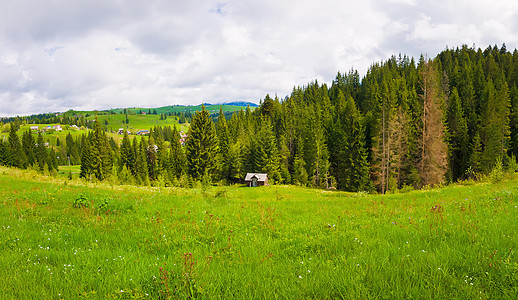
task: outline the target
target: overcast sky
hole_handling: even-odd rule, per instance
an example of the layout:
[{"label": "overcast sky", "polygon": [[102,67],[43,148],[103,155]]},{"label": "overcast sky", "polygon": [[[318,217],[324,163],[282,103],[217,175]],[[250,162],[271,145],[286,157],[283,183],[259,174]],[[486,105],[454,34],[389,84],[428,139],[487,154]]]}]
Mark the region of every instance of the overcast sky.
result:
[{"label": "overcast sky", "polygon": [[355,69],[363,76],[371,64],[401,53],[416,57],[425,52],[432,58],[447,47],[452,48],[465,44],[484,49],[489,45],[506,43],[508,51],[518,47],[518,1],[512,0],[322,0],[318,1],[272,0],[235,0],[223,1],[200,0],[3,0],[0,4],[0,116],[26,115],[36,113],[64,111],[69,109],[86,110],[122,107],[156,107],[175,104],[219,103],[233,101],[259,102],[267,93],[284,98],[294,88],[315,80],[330,83],[337,73]]}]

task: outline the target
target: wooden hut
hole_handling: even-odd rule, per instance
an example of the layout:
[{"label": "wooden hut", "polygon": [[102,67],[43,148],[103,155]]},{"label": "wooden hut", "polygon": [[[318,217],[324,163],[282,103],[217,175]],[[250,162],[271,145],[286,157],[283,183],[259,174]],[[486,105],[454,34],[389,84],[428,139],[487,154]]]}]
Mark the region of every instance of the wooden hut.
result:
[{"label": "wooden hut", "polygon": [[265,173],[247,173],[246,177],[245,178],[245,182],[249,187],[253,187],[262,186],[268,185],[268,175]]}]

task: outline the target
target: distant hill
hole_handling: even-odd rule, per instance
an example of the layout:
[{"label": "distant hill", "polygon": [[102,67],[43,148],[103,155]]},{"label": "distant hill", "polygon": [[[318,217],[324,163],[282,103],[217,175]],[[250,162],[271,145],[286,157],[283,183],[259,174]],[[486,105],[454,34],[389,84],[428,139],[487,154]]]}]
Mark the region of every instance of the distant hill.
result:
[{"label": "distant hill", "polygon": [[[173,105],[155,108],[131,107],[133,108],[121,108],[106,110],[103,112],[110,113],[115,113],[119,114],[124,111],[131,113],[139,113],[143,112],[148,113],[152,113],[157,112],[157,114],[166,113],[194,113],[197,111],[201,111],[201,104],[196,106],[188,105]],[[216,104],[202,103],[211,114],[218,113],[221,107],[225,113],[230,112],[238,111],[244,107],[250,104],[250,107],[258,107],[258,105],[250,102],[231,102],[233,103]]]},{"label": "distant hill", "polygon": [[253,107],[257,107],[260,105],[251,102],[247,102],[241,101],[242,102],[237,101],[239,102],[232,102],[224,103],[224,105],[237,106],[242,106],[246,107],[247,106]]}]

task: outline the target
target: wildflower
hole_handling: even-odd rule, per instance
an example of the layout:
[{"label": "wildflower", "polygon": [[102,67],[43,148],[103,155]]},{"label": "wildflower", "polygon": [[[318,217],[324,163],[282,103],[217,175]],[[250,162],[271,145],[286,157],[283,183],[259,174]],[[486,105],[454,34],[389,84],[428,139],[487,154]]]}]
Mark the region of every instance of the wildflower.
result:
[{"label": "wildflower", "polygon": [[301,277],[303,276],[299,275],[299,279],[303,278]]}]

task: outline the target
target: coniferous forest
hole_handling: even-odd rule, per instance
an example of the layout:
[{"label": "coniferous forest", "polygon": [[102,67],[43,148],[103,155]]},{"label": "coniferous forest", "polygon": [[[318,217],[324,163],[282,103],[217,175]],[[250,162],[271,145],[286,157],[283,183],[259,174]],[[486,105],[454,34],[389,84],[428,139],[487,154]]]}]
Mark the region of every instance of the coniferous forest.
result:
[{"label": "coniferous forest", "polygon": [[290,95],[283,99],[266,95],[257,109],[243,109],[226,118],[222,111],[215,122],[205,108],[193,115],[185,143],[181,145],[179,132],[173,127],[153,127],[147,137],[130,138],[125,131],[121,144],[108,137],[100,122],[94,122],[91,130],[77,139],[70,136],[55,148],[45,149],[42,135],[35,137],[28,131],[19,139],[15,121],[11,122],[9,138],[0,142],[0,165],[55,171],[59,164],[81,164],[80,177],[90,180],[114,180],[121,183],[138,185],[185,186],[197,182],[241,183],[247,172],[268,173],[270,183],[303,185],[352,191],[386,192],[408,187],[419,188],[476,178],[498,168],[516,169],[518,149],[518,51],[509,52],[504,45],[483,50],[464,46],[454,49],[446,49],[434,58],[422,56],[418,59],[400,55],[372,65],[362,79],[356,70],[337,74],[331,85],[314,82],[302,87],[295,87]]}]

